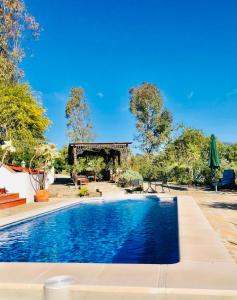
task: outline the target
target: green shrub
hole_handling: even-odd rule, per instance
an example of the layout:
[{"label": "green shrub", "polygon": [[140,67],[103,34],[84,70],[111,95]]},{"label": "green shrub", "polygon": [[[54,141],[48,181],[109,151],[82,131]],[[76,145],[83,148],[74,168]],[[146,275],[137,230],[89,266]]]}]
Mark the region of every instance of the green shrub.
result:
[{"label": "green shrub", "polygon": [[190,173],[188,168],[184,166],[176,166],[171,170],[170,174],[169,181],[178,183],[179,184],[191,184],[192,182],[192,178],[190,177]]},{"label": "green shrub", "polygon": [[79,192],[79,196],[81,197],[88,196],[89,195],[89,191],[87,187],[84,187],[80,189]]},{"label": "green shrub", "polygon": [[118,181],[118,184],[123,187],[126,187],[130,185],[132,180],[139,179],[139,180],[143,180],[142,175],[139,173],[135,171],[131,170],[128,170],[126,171],[120,175],[120,177]]}]

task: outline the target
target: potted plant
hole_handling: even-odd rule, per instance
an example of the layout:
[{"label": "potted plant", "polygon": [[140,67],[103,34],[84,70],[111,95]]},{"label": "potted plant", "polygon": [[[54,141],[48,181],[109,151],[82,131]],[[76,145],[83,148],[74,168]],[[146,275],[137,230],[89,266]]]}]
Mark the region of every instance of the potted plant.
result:
[{"label": "potted plant", "polygon": [[[46,185],[47,175],[50,169],[52,168],[54,160],[58,155],[57,151],[56,150],[56,146],[53,144],[41,144],[35,147],[35,152],[30,162],[30,172],[32,176],[33,180],[35,180],[37,184],[36,183],[36,187],[34,186],[36,193],[35,198],[36,202],[47,202],[49,198],[49,193]],[[33,165],[36,172],[33,172],[32,169]]]}]

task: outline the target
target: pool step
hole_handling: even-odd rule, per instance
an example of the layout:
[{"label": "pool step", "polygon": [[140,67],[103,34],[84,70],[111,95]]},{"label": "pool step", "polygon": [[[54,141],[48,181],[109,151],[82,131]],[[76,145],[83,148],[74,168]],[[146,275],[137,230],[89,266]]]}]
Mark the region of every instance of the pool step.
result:
[{"label": "pool step", "polygon": [[6,193],[6,191],[4,192],[2,188],[0,191],[0,209],[4,209],[17,206],[19,205],[26,204],[26,198],[20,198],[19,193]]}]

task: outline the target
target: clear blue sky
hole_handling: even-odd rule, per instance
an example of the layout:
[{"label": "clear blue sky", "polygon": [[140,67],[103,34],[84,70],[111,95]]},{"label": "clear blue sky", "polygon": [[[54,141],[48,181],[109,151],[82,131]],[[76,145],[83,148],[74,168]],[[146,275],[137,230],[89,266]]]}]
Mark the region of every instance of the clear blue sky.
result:
[{"label": "clear blue sky", "polygon": [[28,8],[41,24],[44,30],[38,42],[33,45],[33,57],[27,57],[23,64],[26,74],[26,78],[40,94],[48,115],[54,121],[47,134],[48,138],[60,147],[67,142],[64,113],[66,100],[71,87],[82,86],[86,92],[98,141],[119,141],[132,140],[135,133],[134,121],[129,111],[129,89],[146,81],[151,82],[160,87],[164,96],[165,104],[174,116],[175,122],[182,122],[186,125],[202,129],[208,134],[214,133],[224,142],[237,142],[237,0],[199,0],[195,1],[185,0],[76,0],[26,0]]}]

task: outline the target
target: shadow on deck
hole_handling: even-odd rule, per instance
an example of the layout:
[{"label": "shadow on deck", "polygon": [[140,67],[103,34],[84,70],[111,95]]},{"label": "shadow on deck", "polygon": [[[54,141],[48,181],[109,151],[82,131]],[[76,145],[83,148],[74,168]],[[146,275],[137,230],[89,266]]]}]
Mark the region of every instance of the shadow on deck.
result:
[{"label": "shadow on deck", "polygon": [[221,202],[215,202],[213,203],[208,205],[209,207],[214,208],[226,209],[233,210],[237,210],[237,203],[233,203]]},{"label": "shadow on deck", "polygon": [[68,186],[72,186],[74,185],[72,179],[69,177],[58,177],[60,178],[56,178],[54,183],[52,184],[55,185],[61,185]]}]

